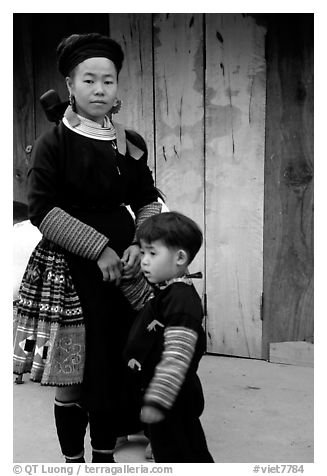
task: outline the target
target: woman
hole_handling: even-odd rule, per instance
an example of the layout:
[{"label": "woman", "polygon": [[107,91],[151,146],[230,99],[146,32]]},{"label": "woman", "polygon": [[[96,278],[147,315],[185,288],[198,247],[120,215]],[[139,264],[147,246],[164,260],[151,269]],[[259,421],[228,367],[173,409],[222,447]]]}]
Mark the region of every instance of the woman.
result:
[{"label": "woman", "polygon": [[[131,430],[133,411],[128,414],[127,408],[134,408],[125,396],[133,394],[126,379],[121,353],[135,312],[131,304],[138,308],[147,297],[146,284],[139,271],[140,249],[134,241],[135,229],[147,216],[160,212],[159,193],[155,187],[147,162],[146,146],[141,136],[111,122],[111,115],[117,107],[118,77],[123,61],[123,53],[120,46],[108,37],[94,33],[69,36],[60,43],[57,50],[59,71],[65,77],[70,99],[70,103],[61,122],[39,138],[34,146],[31,168],[28,175],[28,200],[30,221],[43,233],[43,238],[32,254],[21,285],[14,362],[16,375],[31,371],[31,379],[46,385],[57,385],[54,410],[57,432],[62,452],[67,462],[84,462],[84,435],[89,422],[92,450],[92,462],[112,462],[116,437]],[[136,217],[135,222],[127,209],[129,204]],[[142,300],[135,295],[142,290]]]}]

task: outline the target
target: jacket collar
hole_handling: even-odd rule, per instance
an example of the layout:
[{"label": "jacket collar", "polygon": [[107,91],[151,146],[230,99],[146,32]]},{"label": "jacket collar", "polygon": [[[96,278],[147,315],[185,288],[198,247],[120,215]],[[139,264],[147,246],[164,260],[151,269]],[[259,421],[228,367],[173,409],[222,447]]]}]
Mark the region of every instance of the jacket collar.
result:
[{"label": "jacket collar", "polygon": [[[122,124],[112,121],[116,132],[116,136],[117,146],[118,152],[122,155],[126,155],[126,151],[132,157],[136,160],[138,160],[144,155],[144,151],[135,145],[130,141],[126,137],[126,129]],[[74,128],[78,126],[81,122],[77,114],[72,110],[71,106],[68,106],[64,114],[64,116],[67,120],[69,122],[70,126]]]}]

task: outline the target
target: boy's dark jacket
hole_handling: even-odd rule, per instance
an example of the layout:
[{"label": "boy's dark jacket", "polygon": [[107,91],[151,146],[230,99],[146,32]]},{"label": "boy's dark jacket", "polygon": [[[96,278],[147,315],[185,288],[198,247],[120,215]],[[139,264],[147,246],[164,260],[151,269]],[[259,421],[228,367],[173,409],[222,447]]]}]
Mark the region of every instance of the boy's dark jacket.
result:
[{"label": "boy's dark jacket", "polygon": [[142,365],[141,378],[144,391],[143,403],[159,408],[163,412],[169,411],[174,404],[182,388],[190,378],[196,374],[199,362],[205,351],[205,336],[202,325],[203,313],[201,301],[193,285],[189,284],[189,280],[182,280],[169,284],[163,290],[154,290],[154,296],[139,313],[130,332],[124,355],[125,360],[135,359]]}]

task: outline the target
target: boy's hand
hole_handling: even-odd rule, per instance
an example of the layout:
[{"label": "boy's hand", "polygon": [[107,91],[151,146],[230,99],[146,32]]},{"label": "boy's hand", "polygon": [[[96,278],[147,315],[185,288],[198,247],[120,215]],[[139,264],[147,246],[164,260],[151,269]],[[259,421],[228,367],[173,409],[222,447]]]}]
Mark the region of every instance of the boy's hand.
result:
[{"label": "boy's hand", "polygon": [[143,423],[150,424],[157,423],[163,420],[165,416],[160,410],[156,408],[149,405],[142,406],[140,418]]},{"label": "boy's hand", "polygon": [[124,252],[122,259],[123,269],[123,279],[130,279],[136,275],[140,269],[140,247],[136,244],[129,246]]}]

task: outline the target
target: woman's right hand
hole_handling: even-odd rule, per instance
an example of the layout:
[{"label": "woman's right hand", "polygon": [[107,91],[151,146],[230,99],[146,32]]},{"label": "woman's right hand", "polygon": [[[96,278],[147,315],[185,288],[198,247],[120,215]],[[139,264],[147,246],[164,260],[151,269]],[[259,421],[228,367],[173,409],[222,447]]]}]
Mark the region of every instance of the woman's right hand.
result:
[{"label": "woman's right hand", "polygon": [[115,282],[116,285],[119,285],[121,279],[123,266],[121,260],[115,251],[111,247],[106,246],[96,262],[101,271],[103,276],[103,281]]}]

